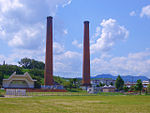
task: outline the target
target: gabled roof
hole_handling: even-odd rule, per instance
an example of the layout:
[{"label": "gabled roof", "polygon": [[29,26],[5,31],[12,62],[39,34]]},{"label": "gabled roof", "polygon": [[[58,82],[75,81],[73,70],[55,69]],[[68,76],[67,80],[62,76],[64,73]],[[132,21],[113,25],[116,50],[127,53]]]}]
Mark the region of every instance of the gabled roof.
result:
[{"label": "gabled roof", "polygon": [[27,72],[22,75],[16,75],[16,72],[15,72],[7,79],[3,79],[4,81],[8,81],[15,77],[20,78],[28,78],[32,81],[38,81],[36,80],[31,78],[31,77],[28,72]]}]

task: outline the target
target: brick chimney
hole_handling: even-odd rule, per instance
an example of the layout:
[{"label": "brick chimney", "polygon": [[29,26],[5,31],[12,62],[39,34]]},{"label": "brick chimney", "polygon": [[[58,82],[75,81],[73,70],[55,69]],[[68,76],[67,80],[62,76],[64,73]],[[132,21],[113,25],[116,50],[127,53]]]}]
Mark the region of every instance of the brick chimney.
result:
[{"label": "brick chimney", "polygon": [[54,19],[50,16],[51,17],[47,17],[47,25],[46,40],[46,50],[45,61],[45,65],[44,80],[44,84],[47,85],[52,85],[54,84],[53,77],[53,27],[52,23],[53,24],[52,20]]},{"label": "brick chimney", "polygon": [[90,56],[89,41],[89,21],[85,21],[84,24],[84,42],[83,46],[84,44],[83,49],[83,76],[82,85],[85,86],[90,86],[91,85],[90,82]]}]

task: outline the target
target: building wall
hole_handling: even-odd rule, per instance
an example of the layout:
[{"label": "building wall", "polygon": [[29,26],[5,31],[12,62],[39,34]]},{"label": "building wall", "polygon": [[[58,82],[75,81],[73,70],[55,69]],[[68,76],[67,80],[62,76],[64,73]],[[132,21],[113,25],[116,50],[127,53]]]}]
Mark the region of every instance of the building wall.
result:
[{"label": "building wall", "polygon": [[23,75],[16,75],[16,73],[14,73],[7,79],[3,79],[3,88],[34,88],[34,82],[37,80],[33,80],[29,74],[27,73],[26,73]]},{"label": "building wall", "polygon": [[[14,79],[10,81],[3,81],[3,87],[6,88],[34,88],[34,82],[30,81],[28,81],[25,79]],[[15,82],[15,83],[14,84],[14,82]]]},{"label": "building wall", "polygon": [[115,92],[115,89],[113,88],[111,89],[103,89],[103,92]]}]

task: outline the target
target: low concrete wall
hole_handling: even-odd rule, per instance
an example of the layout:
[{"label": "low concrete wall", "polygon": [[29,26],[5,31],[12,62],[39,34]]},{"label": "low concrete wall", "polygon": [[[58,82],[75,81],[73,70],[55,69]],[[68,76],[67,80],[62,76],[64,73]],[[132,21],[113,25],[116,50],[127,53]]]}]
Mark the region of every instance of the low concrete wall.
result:
[{"label": "low concrete wall", "polygon": [[67,90],[63,89],[27,89],[27,92],[67,92]]},{"label": "low concrete wall", "polygon": [[[18,89],[26,89],[27,92],[67,92],[67,90],[63,89],[42,89],[28,88],[19,88]],[[8,89],[12,89],[14,88],[7,88]],[[13,89],[17,89],[17,88],[15,88]],[[5,88],[5,90],[6,90],[6,89]]]}]

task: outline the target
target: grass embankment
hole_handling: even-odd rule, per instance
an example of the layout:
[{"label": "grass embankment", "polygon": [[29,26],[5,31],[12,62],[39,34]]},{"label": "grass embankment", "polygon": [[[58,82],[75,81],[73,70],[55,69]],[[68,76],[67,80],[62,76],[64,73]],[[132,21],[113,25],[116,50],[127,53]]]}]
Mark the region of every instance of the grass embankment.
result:
[{"label": "grass embankment", "polygon": [[138,112],[145,113],[149,113],[150,109],[150,96],[41,96],[39,97],[35,97],[15,98],[0,98],[0,112],[5,113],[27,113],[31,112],[36,113],[61,113],[65,112],[72,113],[105,113],[103,112],[108,113],[140,113]]},{"label": "grass embankment", "polygon": [[84,91],[82,92],[27,92],[27,96],[111,96],[124,95],[123,93],[103,93],[103,92],[96,94],[90,94]]},{"label": "grass embankment", "polygon": [[5,94],[5,90],[1,90],[0,88],[0,97],[3,97]]}]

